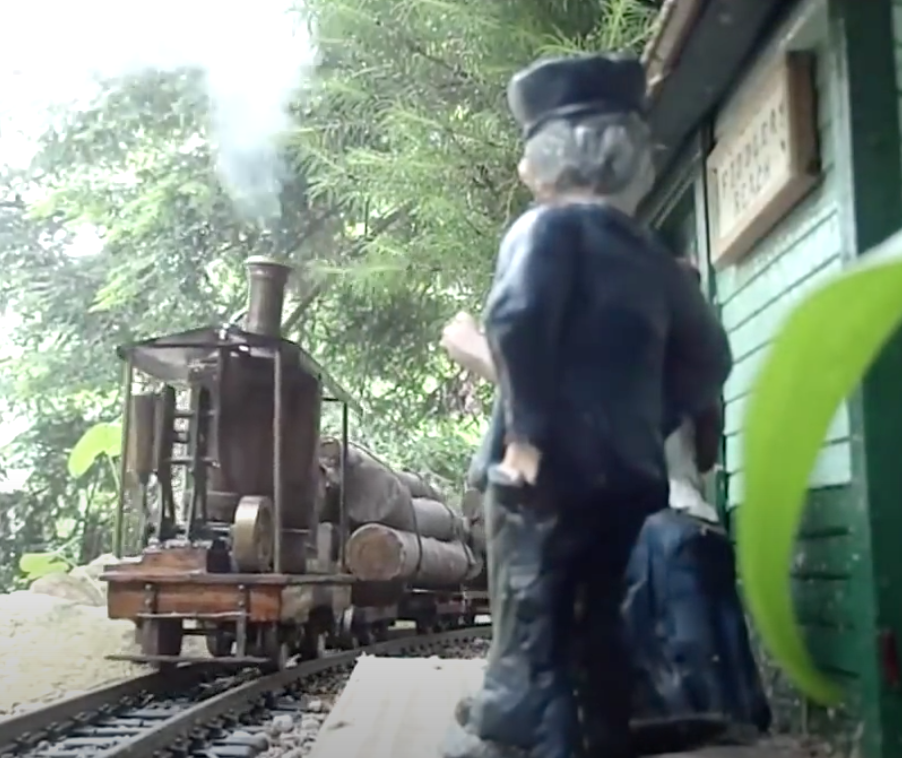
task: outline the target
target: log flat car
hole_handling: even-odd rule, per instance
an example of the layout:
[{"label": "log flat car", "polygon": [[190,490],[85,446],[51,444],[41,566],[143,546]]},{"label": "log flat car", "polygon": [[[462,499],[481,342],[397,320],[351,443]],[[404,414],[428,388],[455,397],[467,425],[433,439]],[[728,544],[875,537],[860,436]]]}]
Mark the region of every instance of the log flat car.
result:
[{"label": "log flat car", "polygon": [[[361,408],[299,344],[281,338],[280,327],[289,267],[273,260],[255,258],[248,260],[249,300],[244,325],[202,328],[128,344],[117,351],[125,366],[121,488],[115,540],[116,555],[121,555],[124,508],[138,502],[145,518],[142,553],[105,568],[109,618],[133,620],[141,653],[108,657],[163,666],[197,659],[181,654],[185,635],[205,636],[209,653],[224,664],[283,666],[291,656],[317,657],[330,645],[347,647],[384,637],[393,622],[410,619],[421,630],[441,629],[472,621],[478,604],[461,586],[417,588],[404,581],[362,582],[347,569],[346,550],[350,533],[344,483],[349,448],[349,413]],[[324,401],[341,404],[342,427],[337,465],[327,474],[320,460],[320,418]]]}]

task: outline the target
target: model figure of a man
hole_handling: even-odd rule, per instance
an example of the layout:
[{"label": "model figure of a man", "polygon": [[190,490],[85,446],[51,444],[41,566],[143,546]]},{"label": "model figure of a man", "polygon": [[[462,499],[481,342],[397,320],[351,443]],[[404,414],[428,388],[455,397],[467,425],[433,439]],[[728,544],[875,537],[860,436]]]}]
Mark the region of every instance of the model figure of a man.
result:
[{"label": "model figure of a man", "polygon": [[[620,612],[627,561],[645,518],[668,504],[668,481],[664,454],[665,406],[675,418],[692,417],[715,402],[732,365],[726,336],[698,289],[670,255],[632,217],[654,180],[652,138],[644,117],[645,72],[636,58],[616,54],[542,60],[513,76],[507,99],[526,141],[518,172],[537,202],[506,231],[482,322],[500,395],[488,446],[487,532],[494,635],[483,686],[460,712],[443,749],[446,758],[523,754],[536,758],[573,758],[587,746],[608,758],[629,757],[632,673],[623,642]],[[574,675],[573,643],[587,634],[592,640],[580,656],[581,675]]]}]

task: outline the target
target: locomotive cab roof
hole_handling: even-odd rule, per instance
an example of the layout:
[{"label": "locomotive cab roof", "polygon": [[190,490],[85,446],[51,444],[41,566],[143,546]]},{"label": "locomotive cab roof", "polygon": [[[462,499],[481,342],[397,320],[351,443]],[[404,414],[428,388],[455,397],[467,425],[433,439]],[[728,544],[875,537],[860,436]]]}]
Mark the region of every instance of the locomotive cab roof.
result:
[{"label": "locomotive cab roof", "polygon": [[259,361],[273,361],[276,351],[281,352],[288,381],[293,373],[314,377],[330,395],[324,399],[344,403],[358,414],[363,413],[360,405],[336,380],[331,377],[322,365],[297,343],[280,337],[271,337],[244,331],[236,326],[228,325],[197,328],[129,343],[117,347],[117,355],[122,360],[130,360],[134,368],[151,377],[169,384],[187,386],[205,381],[216,375],[220,350],[246,356]]}]

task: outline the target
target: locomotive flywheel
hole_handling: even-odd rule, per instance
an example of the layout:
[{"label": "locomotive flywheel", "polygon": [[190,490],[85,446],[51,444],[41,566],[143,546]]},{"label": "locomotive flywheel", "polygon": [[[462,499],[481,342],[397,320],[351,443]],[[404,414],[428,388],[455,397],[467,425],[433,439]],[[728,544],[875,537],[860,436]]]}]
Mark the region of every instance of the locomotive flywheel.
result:
[{"label": "locomotive flywheel", "polygon": [[246,496],[241,498],[236,509],[231,530],[233,557],[240,572],[254,573],[271,571],[273,567],[275,532],[273,509],[272,503],[269,498],[261,496]]}]

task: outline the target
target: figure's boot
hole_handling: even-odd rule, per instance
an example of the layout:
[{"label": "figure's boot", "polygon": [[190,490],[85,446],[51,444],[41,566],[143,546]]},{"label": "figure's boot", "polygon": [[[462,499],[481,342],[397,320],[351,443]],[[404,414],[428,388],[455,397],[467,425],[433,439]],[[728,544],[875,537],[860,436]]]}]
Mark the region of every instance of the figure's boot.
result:
[{"label": "figure's boot", "polygon": [[528,753],[520,748],[502,745],[498,743],[481,739],[468,729],[464,728],[455,720],[450,724],[441,747],[441,754],[443,758],[528,758]]},{"label": "figure's boot", "polygon": [[458,703],[455,709],[455,720],[461,727],[467,727],[469,721],[473,700],[473,696],[464,696]]}]

